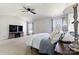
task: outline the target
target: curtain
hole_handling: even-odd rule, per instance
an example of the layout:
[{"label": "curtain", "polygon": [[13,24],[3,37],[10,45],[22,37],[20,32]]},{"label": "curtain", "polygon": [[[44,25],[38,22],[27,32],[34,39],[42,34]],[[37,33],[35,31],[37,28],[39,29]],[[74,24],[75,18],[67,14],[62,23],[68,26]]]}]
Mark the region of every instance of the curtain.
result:
[{"label": "curtain", "polygon": [[53,31],[57,30],[57,28],[60,32],[62,29],[62,18],[60,17],[58,18],[53,18]]}]

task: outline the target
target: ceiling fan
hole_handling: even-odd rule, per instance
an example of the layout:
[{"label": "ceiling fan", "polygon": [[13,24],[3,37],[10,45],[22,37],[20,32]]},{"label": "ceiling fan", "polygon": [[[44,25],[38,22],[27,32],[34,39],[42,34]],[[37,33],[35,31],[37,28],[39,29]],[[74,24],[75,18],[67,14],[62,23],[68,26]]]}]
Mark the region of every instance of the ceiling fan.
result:
[{"label": "ceiling fan", "polygon": [[24,11],[21,12],[29,12],[33,14],[37,14],[33,11],[36,9],[26,8],[24,5],[23,7]]}]

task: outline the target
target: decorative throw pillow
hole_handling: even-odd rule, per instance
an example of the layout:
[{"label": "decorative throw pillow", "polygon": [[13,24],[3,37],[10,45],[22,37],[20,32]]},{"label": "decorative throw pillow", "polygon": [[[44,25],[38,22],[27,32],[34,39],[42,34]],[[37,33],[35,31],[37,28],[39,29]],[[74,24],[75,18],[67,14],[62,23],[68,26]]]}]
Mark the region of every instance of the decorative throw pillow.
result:
[{"label": "decorative throw pillow", "polygon": [[53,31],[50,35],[51,39],[52,39],[60,32],[58,31]]}]

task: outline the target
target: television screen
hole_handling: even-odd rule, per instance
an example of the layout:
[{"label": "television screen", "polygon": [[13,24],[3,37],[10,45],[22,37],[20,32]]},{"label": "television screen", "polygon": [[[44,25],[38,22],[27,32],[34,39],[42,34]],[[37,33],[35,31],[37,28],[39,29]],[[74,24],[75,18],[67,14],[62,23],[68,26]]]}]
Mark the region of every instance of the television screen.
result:
[{"label": "television screen", "polygon": [[9,32],[17,32],[17,26],[15,25],[9,25]]},{"label": "television screen", "polygon": [[23,31],[23,26],[18,26],[18,31],[21,32]]}]

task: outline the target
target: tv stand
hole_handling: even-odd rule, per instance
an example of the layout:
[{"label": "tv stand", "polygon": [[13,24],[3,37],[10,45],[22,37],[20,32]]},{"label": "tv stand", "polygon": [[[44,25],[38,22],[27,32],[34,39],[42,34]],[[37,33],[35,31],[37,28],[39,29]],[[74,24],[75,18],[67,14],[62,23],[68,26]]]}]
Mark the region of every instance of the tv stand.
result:
[{"label": "tv stand", "polygon": [[9,32],[9,39],[14,38],[22,37],[23,36],[23,32]]}]

